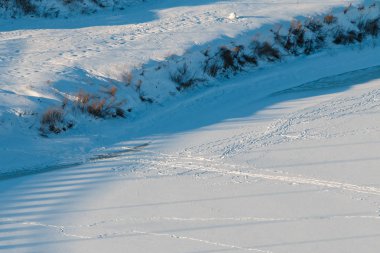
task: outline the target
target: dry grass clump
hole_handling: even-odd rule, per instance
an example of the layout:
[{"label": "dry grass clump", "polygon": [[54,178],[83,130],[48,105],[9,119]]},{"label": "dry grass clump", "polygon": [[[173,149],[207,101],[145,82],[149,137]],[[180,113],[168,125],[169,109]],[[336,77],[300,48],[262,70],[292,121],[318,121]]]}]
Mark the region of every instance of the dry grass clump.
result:
[{"label": "dry grass clump", "polygon": [[111,97],[115,97],[116,94],[118,90],[117,87],[113,86],[112,87],[104,91],[104,93],[105,93],[111,96]]},{"label": "dry grass clump", "polygon": [[41,123],[45,125],[55,125],[58,123],[64,122],[63,121],[63,113],[62,109],[55,108],[51,108],[44,112],[44,113],[42,116]]},{"label": "dry grass clump", "polygon": [[330,25],[336,23],[337,19],[334,15],[330,14],[329,14],[325,16],[324,19],[324,23]]},{"label": "dry grass clump", "polygon": [[102,92],[108,96],[101,96],[81,90],[76,94],[74,100],[64,99],[60,108],[51,108],[45,111],[42,116],[40,122],[41,126],[40,129],[41,135],[45,136],[49,133],[59,133],[67,130],[73,127],[74,123],[65,119],[65,115],[67,114],[79,112],[84,113],[96,118],[104,118],[117,117],[124,118],[126,117],[126,113],[122,107],[126,102],[125,100],[119,101],[116,97],[118,91],[116,87],[112,87]]},{"label": "dry grass clump", "polygon": [[59,108],[49,108],[49,109],[45,111],[42,115],[40,123],[41,124],[40,131],[41,135],[45,135],[50,132],[53,133],[57,134],[68,129],[73,127],[73,123],[71,122],[65,122],[63,109]]},{"label": "dry grass clump", "polygon": [[93,116],[96,117],[101,118],[105,117],[105,109],[106,103],[105,99],[98,99],[91,101],[86,108],[88,113]]},{"label": "dry grass clump", "polygon": [[109,96],[107,98],[103,98],[94,94],[89,93],[82,90],[77,93],[76,98],[74,102],[74,108],[78,108],[81,112],[85,112],[97,118],[116,117],[125,117],[125,112],[121,107],[126,102],[122,101],[117,101],[116,96],[118,89],[114,86],[103,92]]},{"label": "dry grass clump", "polygon": [[91,94],[86,92],[82,90],[81,90],[77,93],[76,97],[77,99],[76,101],[78,106],[79,106],[83,111],[87,105],[92,98],[93,98]]}]

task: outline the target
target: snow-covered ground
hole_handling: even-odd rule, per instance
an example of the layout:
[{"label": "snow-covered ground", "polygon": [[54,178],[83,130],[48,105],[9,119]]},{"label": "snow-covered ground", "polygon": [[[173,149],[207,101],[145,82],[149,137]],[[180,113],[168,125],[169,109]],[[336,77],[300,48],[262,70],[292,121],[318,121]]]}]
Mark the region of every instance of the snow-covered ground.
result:
[{"label": "snow-covered ground", "polygon": [[[380,144],[380,66],[367,67],[378,57],[371,49],[357,53],[348,51],[301,60],[287,65],[287,69],[279,66],[263,72],[258,78],[248,74],[228,85],[217,87],[196,97],[191,97],[178,106],[171,107],[150,125],[146,122],[144,131],[151,127],[153,135],[139,138],[113,146],[88,163],[47,173],[4,181],[1,185],[0,251],[7,252],[225,252],[251,251],[256,252],[377,252],[380,248],[379,240],[380,216],[379,150]],[[334,58],[343,64],[332,68],[325,65]],[[355,63],[367,68],[353,71]],[[333,74],[344,69],[348,71],[343,74]],[[322,72],[328,76],[318,79]],[[168,124],[168,117],[174,123]]]},{"label": "snow-covered ground", "polygon": [[[43,138],[36,131],[39,120],[33,113],[40,113],[46,106],[60,103],[60,92],[81,89],[99,89],[107,82],[119,82],[128,70],[151,61],[158,62],[173,54],[181,55],[187,50],[231,40],[240,33],[255,34],[270,25],[299,16],[307,16],[326,11],[335,6],[344,6],[346,1],[293,1],[204,1],[175,1],[149,2],[113,16],[106,13],[66,20],[38,20],[27,18],[11,21],[1,26],[0,41],[0,101],[0,252],[166,252],[269,252],[374,253],[380,251],[380,173],[378,169],[380,141],[380,49],[375,44],[355,45],[323,50],[311,56],[301,56],[265,66],[163,99],[158,103],[141,105],[127,119],[97,120],[84,117],[82,125],[60,135]],[[226,18],[234,10],[240,18],[233,20]],[[14,178],[18,174],[33,174]]]},{"label": "snow-covered ground", "polygon": [[[140,68],[142,63],[148,65],[153,61],[153,68],[158,68],[155,62],[164,60],[170,55],[181,55],[187,51],[197,51],[201,48],[224,45],[236,40],[234,37],[244,33],[248,40],[262,30],[267,32],[275,24],[290,20],[294,17],[326,13],[335,6],[346,6],[346,1],[305,1],[301,3],[285,1],[217,1],[213,0],[187,1],[174,1],[166,0],[157,2],[149,1],[137,6],[133,6],[122,12],[105,12],[83,17],[79,16],[68,19],[47,19],[23,18],[14,20],[8,19],[1,21],[0,46],[0,102],[0,151],[1,173],[9,173],[31,171],[70,160],[77,162],[93,149],[109,145],[130,134],[123,129],[135,118],[142,117],[149,107],[142,103],[133,87],[139,82],[141,73],[134,73],[132,84],[125,88],[125,77],[131,69]],[[113,120],[105,122],[76,115],[77,125],[67,133],[48,139],[39,137],[39,131],[41,115],[50,107],[57,107],[62,104],[63,96],[74,96],[81,90],[98,93],[114,85],[118,88],[120,101],[128,100],[125,108],[134,108],[127,120]],[[148,76],[140,88],[149,97],[153,96],[157,103],[164,104],[177,94],[175,86],[169,79],[169,73],[164,72],[159,76]],[[227,19],[231,11],[237,12],[239,18],[235,20]]]}]

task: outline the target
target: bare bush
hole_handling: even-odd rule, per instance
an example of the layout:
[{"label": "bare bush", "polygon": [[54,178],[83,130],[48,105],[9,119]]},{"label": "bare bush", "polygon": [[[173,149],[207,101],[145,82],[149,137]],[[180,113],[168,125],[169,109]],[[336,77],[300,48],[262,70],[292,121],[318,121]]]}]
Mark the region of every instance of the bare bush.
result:
[{"label": "bare bush", "polygon": [[116,96],[117,90],[118,89],[114,86],[109,89],[103,92],[110,96],[107,98],[103,98],[94,94],[89,93],[81,90],[77,93],[76,98],[73,104],[74,108],[78,108],[81,112],[85,112],[97,118],[105,118],[110,116],[113,117],[125,117],[125,112],[122,113],[123,109],[120,107],[127,101],[117,101]]},{"label": "bare bush", "polygon": [[322,22],[320,20],[313,18],[308,18],[305,23],[304,26],[312,32],[315,33],[320,32],[323,26]]},{"label": "bare bush", "polygon": [[198,83],[203,81],[203,79],[199,78],[197,78],[195,73],[190,73],[190,71],[187,63],[184,63],[183,65],[177,68],[175,72],[170,73],[170,79],[175,83],[178,85],[177,90],[179,90],[186,89],[195,85]]},{"label": "bare bush", "polygon": [[96,100],[91,102],[87,107],[87,112],[95,117],[101,118],[105,116],[104,110],[105,104],[106,103],[105,99],[98,99]]},{"label": "bare bush", "polygon": [[310,39],[306,39],[304,44],[303,51],[304,54],[309,55],[316,51],[317,50],[323,47],[325,39],[326,38],[322,35],[319,35]]},{"label": "bare bush", "polygon": [[276,35],[276,41],[280,43],[285,50],[289,53],[295,55],[299,55],[301,52],[302,47],[304,46],[305,40],[305,29],[300,21],[297,21],[293,20],[288,30],[287,36],[283,36],[279,35],[279,31]]},{"label": "bare bush", "polygon": [[281,55],[279,50],[267,42],[253,41],[252,43],[252,47],[255,54],[259,57],[263,59],[267,60],[271,62],[276,61],[281,59]]},{"label": "bare bush", "polygon": [[258,62],[255,56],[247,55],[249,54],[245,54],[242,56],[243,58],[246,62],[254,65],[258,65]]},{"label": "bare bush", "polygon": [[300,47],[303,46],[304,40],[305,30],[301,21],[297,21],[293,20],[289,29],[289,34],[291,34],[295,36],[295,40],[296,44]]},{"label": "bare bush", "polygon": [[215,62],[210,63],[206,61],[206,64],[204,66],[204,72],[210,76],[212,77],[216,77],[220,69],[219,65]]},{"label": "bare bush", "polygon": [[377,37],[379,33],[380,27],[379,22],[380,18],[375,18],[377,19],[364,20],[366,21],[359,22],[358,26],[359,30],[365,34],[370,35],[374,37]]},{"label": "bare bush", "polygon": [[36,12],[36,6],[29,1],[31,0],[15,0],[16,6],[17,6],[26,14],[32,14]]},{"label": "bare bush", "polygon": [[108,94],[110,96],[115,97],[118,90],[116,86],[112,86],[112,87],[104,91],[104,93]]},{"label": "bare bush", "polygon": [[63,112],[61,109],[55,108],[51,108],[44,112],[44,113],[42,116],[41,123],[45,125],[54,125],[58,123],[63,121]]},{"label": "bare bush", "polygon": [[40,132],[43,134],[50,132],[58,134],[59,133],[63,130],[67,130],[66,129],[64,125],[64,113],[62,109],[60,108],[49,108],[49,109],[45,111],[42,115],[40,123],[41,123]]},{"label": "bare bush", "polygon": [[325,16],[324,19],[324,23],[325,23],[329,25],[336,23],[337,19],[334,15],[330,14],[329,14]]},{"label": "bare bush", "polygon": [[[234,60],[234,54],[230,49],[225,46],[222,46],[219,51],[220,57],[223,63],[223,69],[227,70],[228,69],[237,70],[238,67]],[[239,50],[238,48],[237,51]]]},{"label": "bare bush", "polygon": [[126,117],[126,113],[125,112],[122,108],[118,107],[117,107],[115,111],[117,117],[125,118]]},{"label": "bare bush", "polygon": [[363,33],[357,32],[352,30],[345,32],[347,31],[338,30],[334,36],[334,38],[333,43],[338,44],[346,45],[348,44],[352,44],[356,42],[362,42],[364,38],[364,37]]},{"label": "bare bush", "polygon": [[207,56],[204,67],[204,72],[210,76],[215,77],[221,72],[227,75],[230,73],[235,73],[241,70],[246,64],[250,64],[257,65],[257,61],[256,57],[248,54],[247,53],[243,45],[238,45],[231,48],[224,46],[220,47],[217,53],[212,57]]},{"label": "bare bush", "polygon": [[231,50],[227,48],[221,48],[221,57],[223,61],[223,68],[226,70],[230,69],[234,71],[240,70],[241,68],[242,67],[248,63],[252,64],[257,65],[257,60],[255,56],[249,55],[246,53],[244,49],[245,49],[243,45],[239,45],[232,48],[234,49]]},{"label": "bare bush", "polygon": [[77,106],[83,111],[87,108],[89,102],[93,97],[94,96],[82,90],[81,90],[77,93],[76,98],[77,98],[76,101]]}]

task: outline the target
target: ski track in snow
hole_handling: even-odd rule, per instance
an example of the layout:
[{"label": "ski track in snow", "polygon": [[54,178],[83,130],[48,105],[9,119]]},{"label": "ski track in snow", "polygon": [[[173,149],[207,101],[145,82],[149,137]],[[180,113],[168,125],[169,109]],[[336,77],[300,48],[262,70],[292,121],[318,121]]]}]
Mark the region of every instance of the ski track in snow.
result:
[{"label": "ski track in snow", "polygon": [[[325,132],[318,130],[304,128],[299,132],[296,128],[308,124],[322,120],[330,120],[337,119],[352,115],[356,115],[362,113],[378,112],[380,107],[380,90],[376,89],[367,92],[356,97],[346,97],[333,99],[298,111],[292,114],[286,115],[270,124],[265,132],[258,134],[256,129],[251,131],[248,129],[240,134],[213,142],[204,144],[199,146],[186,149],[197,153],[207,152],[220,148],[221,158],[230,157],[243,152],[247,152],[255,148],[268,146],[300,140],[331,139],[332,137],[343,136],[363,132],[361,128],[349,133],[341,132],[337,133]],[[380,127],[371,131],[380,131]],[[292,134],[292,132],[297,132],[297,135]]]},{"label": "ski track in snow", "polygon": [[135,230],[134,233],[145,235],[154,236],[162,236],[181,240],[185,240],[207,244],[220,247],[234,249],[246,251],[250,251],[266,253],[272,253],[272,251],[260,250],[261,249],[250,248],[234,245],[218,242],[211,241],[192,237],[182,236],[173,234],[161,233],[138,231]]},{"label": "ski track in snow", "polygon": [[[242,134],[237,135],[195,147],[187,148],[185,152],[174,155],[159,153],[154,153],[143,155],[140,153],[135,161],[132,156],[125,160],[126,163],[133,165],[125,167],[129,170],[135,164],[139,166],[143,165],[147,168],[154,168],[158,174],[165,174],[176,173],[177,175],[188,174],[214,173],[226,176],[233,176],[258,179],[281,182],[291,184],[302,184],[351,192],[380,196],[380,188],[368,186],[357,185],[349,183],[319,179],[296,175],[278,175],[278,172],[269,174],[270,170],[257,168],[252,166],[232,165],[214,155],[224,150],[222,157],[231,156],[244,152],[248,152],[254,148],[268,146],[301,139],[320,139],[324,138],[329,139],[339,136],[353,135],[365,132],[379,132],[380,128],[372,129],[358,129],[353,132],[339,132],[334,135],[332,132],[325,136],[323,134],[323,129],[317,129],[317,135],[309,136],[307,131],[301,131],[301,136],[293,137],[289,137],[291,131],[298,132],[295,127],[300,126],[304,128],[304,125],[314,122],[328,121],[354,115],[374,113],[379,112],[380,104],[380,89],[374,88],[359,93],[356,96],[336,95],[324,102],[315,104],[306,108],[300,109],[273,122],[264,133],[258,135],[257,131],[248,131],[245,129]],[[191,153],[200,154],[204,153],[213,154],[214,158],[212,159],[190,155]]]},{"label": "ski track in snow", "polygon": [[[269,174],[251,172],[248,170],[261,170],[257,168],[238,166],[206,159],[199,157],[189,157],[185,158],[161,153],[158,154],[152,153],[157,156],[155,159],[147,155],[147,159],[143,159],[141,155],[137,157],[139,159],[135,161],[130,157],[124,161],[127,163],[134,162],[148,168],[153,168],[160,174],[169,174],[174,171],[178,175],[193,173],[193,174],[206,173],[214,173],[226,176],[236,176],[282,182],[292,184],[300,184],[311,185],[326,188],[339,189],[339,190],[380,196],[380,188],[366,186],[362,186],[353,184],[305,177],[299,176],[292,176]],[[126,165],[125,166],[129,171],[131,167]],[[115,170],[118,174],[122,170]]]},{"label": "ski track in snow", "polygon": [[0,222],[5,222],[27,226],[40,227],[53,230],[67,237],[79,239],[109,239],[122,236],[129,235],[163,236],[174,239],[187,240],[195,242],[203,243],[221,247],[247,251],[251,251],[271,253],[271,251],[239,246],[225,243],[206,240],[197,238],[166,233],[142,231],[133,229],[128,231],[118,231],[120,230],[111,231],[107,230],[107,233],[102,233],[95,235],[87,235],[83,233],[77,233],[67,232],[67,230],[73,230],[83,228],[92,228],[96,226],[100,226],[111,223],[120,225],[121,224],[149,223],[154,222],[227,222],[231,221],[244,222],[254,221],[259,223],[262,222],[289,222],[296,221],[319,220],[344,219],[370,219],[376,221],[380,221],[380,216],[352,215],[331,215],[333,216],[317,217],[283,218],[242,217],[227,217],[223,218],[219,217],[188,217],[190,218],[172,217],[128,218],[117,218],[109,220],[99,221],[91,224],[83,225],[57,225],[47,224],[39,222],[27,221],[16,219],[4,218],[0,218]]}]

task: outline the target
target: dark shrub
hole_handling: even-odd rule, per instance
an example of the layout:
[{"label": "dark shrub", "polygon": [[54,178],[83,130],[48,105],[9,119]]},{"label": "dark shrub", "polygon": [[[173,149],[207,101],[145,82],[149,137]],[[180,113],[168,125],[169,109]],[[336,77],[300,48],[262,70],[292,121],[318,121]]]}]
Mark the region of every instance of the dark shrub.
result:
[{"label": "dark shrub", "polygon": [[61,132],[63,127],[64,121],[64,113],[62,109],[60,108],[51,108],[49,109],[43,113],[41,120],[41,126],[40,131],[42,134],[46,134],[48,132],[56,133],[57,134]]},{"label": "dark shrub", "polygon": [[329,25],[336,23],[337,19],[336,17],[331,14],[329,14],[325,16],[324,19],[324,23],[325,23]]},{"label": "dark shrub", "polygon": [[359,30],[365,34],[370,35],[374,37],[377,37],[379,33],[380,27],[379,22],[379,18],[376,18],[376,19],[364,21],[359,23],[358,26]]},{"label": "dark shrub", "polygon": [[224,46],[220,48],[220,58],[222,59],[223,65],[223,69],[228,70],[226,69],[230,69],[237,70],[237,66],[235,64],[234,60],[234,56],[236,53],[235,51],[234,54],[231,50]]},{"label": "dark shrub", "polygon": [[[177,90],[179,90],[186,89],[195,85],[200,82],[204,81],[203,79],[195,77],[195,73],[191,74],[188,66],[185,62],[182,66],[177,68],[175,72],[171,73],[170,74],[170,79],[175,83],[178,85]],[[141,97],[140,95],[140,99],[145,102]]]},{"label": "dark shrub", "polygon": [[363,42],[361,41],[365,38],[364,37],[363,33],[354,31],[353,30],[346,32],[341,30],[337,32],[334,37],[333,43],[338,44],[346,45],[348,44],[352,44],[356,42]]},{"label": "dark shrub", "polygon": [[252,44],[253,50],[255,54],[259,57],[267,60],[273,62],[281,59],[281,56],[280,51],[273,46],[267,42],[263,42],[255,41]]},{"label": "dark shrub", "polygon": [[16,5],[26,14],[32,14],[36,12],[36,6],[31,3],[30,0],[15,0]]},{"label": "dark shrub", "polygon": [[309,18],[305,23],[305,25],[304,26],[312,32],[314,33],[318,32],[322,29],[323,25],[319,20],[313,18]]}]

